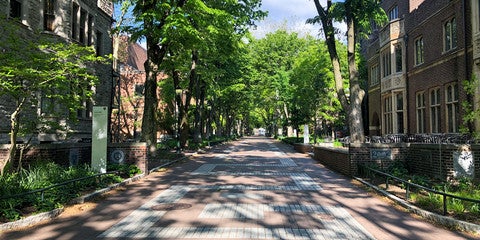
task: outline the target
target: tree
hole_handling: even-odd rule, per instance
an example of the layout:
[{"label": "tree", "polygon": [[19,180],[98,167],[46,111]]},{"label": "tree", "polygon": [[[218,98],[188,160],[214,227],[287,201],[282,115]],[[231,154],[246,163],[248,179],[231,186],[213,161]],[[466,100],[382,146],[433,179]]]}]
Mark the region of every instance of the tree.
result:
[{"label": "tree", "polygon": [[[68,44],[53,36],[48,36],[22,29],[16,24],[2,18],[0,22],[0,48],[3,52],[0,56],[0,98],[9,104],[5,104],[6,115],[10,118],[10,146],[8,158],[0,162],[0,174],[4,173],[16,158],[18,136],[30,134],[30,140],[34,133],[55,133],[59,130],[65,133],[69,123],[76,120],[77,110],[82,108],[81,102],[86,99],[90,99],[93,93],[91,89],[98,81],[91,64],[97,62],[102,62],[103,58],[96,56],[93,48],[80,46],[76,44]],[[40,114],[36,111],[39,107]]]},{"label": "tree", "polygon": [[[317,17],[306,21],[310,23],[321,23],[323,28],[323,32],[325,36],[331,63],[332,63],[336,89],[339,98],[343,108],[347,112],[348,118],[348,125],[352,142],[363,142],[365,137],[364,132],[362,109],[362,102],[365,95],[365,91],[361,87],[356,61],[356,49],[357,39],[368,34],[370,27],[370,20],[380,24],[386,21],[386,17],[385,13],[379,4],[380,0],[346,0],[343,2],[332,3],[332,0],[328,0],[325,9],[321,4],[319,0],[314,0],[315,5],[318,13]],[[347,29],[347,53],[349,77],[349,87],[348,91],[344,88],[343,79],[341,73],[341,66],[337,50],[335,34],[335,29],[333,24],[334,20],[346,21]]]},{"label": "tree", "polygon": [[[218,36],[225,36],[225,34],[244,33],[247,26],[253,23],[253,21],[263,16],[262,12],[256,9],[260,6],[260,0],[248,1],[225,1],[211,0],[207,1],[193,0],[162,1],[158,0],[143,1],[137,0],[131,0],[133,8],[133,14],[139,24],[125,27],[125,31],[132,33],[133,39],[145,38],[147,45],[147,54],[148,58],[145,66],[147,77],[145,85],[145,106],[142,127],[142,136],[150,148],[150,153],[155,153],[157,124],[156,109],[158,100],[156,96],[157,86],[156,77],[159,72],[166,69],[173,79],[175,89],[180,89],[181,85],[185,85],[186,102],[179,108],[179,116],[182,127],[182,140],[188,135],[188,123],[186,118],[195,83],[199,83],[199,68],[203,57],[208,56],[211,39],[218,39]],[[164,64],[167,54],[169,55],[169,63]],[[185,80],[188,79],[188,84],[179,84]],[[177,103],[183,102],[177,95]],[[161,69],[165,64],[167,68]],[[215,46],[220,49],[220,44]],[[225,39],[233,39],[229,37]]]},{"label": "tree", "polygon": [[[344,123],[341,106],[335,92],[335,82],[333,78],[332,67],[330,62],[326,45],[323,41],[315,40],[309,40],[307,49],[299,54],[295,61],[292,72],[290,76],[290,83],[292,87],[291,112],[296,110],[296,116],[292,115],[292,125],[309,124],[313,124],[316,131],[317,129],[317,122],[321,122],[323,127],[333,130],[333,126],[339,123]],[[343,44],[339,44],[339,53],[342,57],[346,55],[346,49]],[[324,134],[329,132],[325,129]]]},{"label": "tree", "polygon": [[[252,90],[256,92],[257,111],[263,116],[264,122],[268,130],[269,134],[275,134],[275,130],[279,123],[286,127],[288,124],[288,120],[291,116],[288,105],[291,98],[291,93],[290,76],[294,62],[299,53],[305,49],[306,45],[306,39],[299,38],[297,33],[289,33],[285,30],[280,29],[273,33],[269,33],[263,38],[258,40],[254,40],[250,43],[252,63],[252,67],[255,72],[253,82],[255,88]],[[283,118],[284,122],[280,122]]]}]

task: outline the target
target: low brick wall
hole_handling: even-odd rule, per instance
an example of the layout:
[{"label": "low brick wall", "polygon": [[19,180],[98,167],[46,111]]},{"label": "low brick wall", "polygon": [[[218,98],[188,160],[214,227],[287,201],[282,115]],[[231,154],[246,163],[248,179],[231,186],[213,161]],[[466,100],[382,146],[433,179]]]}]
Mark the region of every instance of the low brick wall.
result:
[{"label": "low brick wall", "polygon": [[322,147],[316,146],[313,148],[314,154],[314,158],[316,160],[330,169],[348,176],[352,175],[351,171],[351,166],[349,157],[349,153],[348,149],[343,148],[327,147]]},{"label": "low brick wall", "polygon": [[295,143],[294,146],[294,148],[297,152],[302,153],[307,153],[312,152],[313,148],[314,147],[310,144],[299,143]]},{"label": "low brick wall", "polygon": [[[62,143],[60,144],[45,144],[33,145],[24,153],[23,164],[31,163],[37,161],[46,161],[44,160],[52,161],[63,166],[72,166],[82,164],[91,164],[91,143]],[[143,173],[148,173],[148,159],[146,143],[110,143],[107,148],[107,159],[109,163],[112,163],[112,157],[111,155],[113,151],[121,152],[124,157],[124,163],[130,164],[134,164],[141,169]],[[10,145],[6,144],[4,145],[0,145],[0,158],[5,159],[7,158],[8,152]]]},{"label": "low brick wall", "polygon": [[480,179],[480,145],[470,145],[448,144],[411,144],[409,149],[406,164],[411,172],[428,176],[433,178],[444,179],[450,179],[455,177],[454,154],[464,148],[468,149],[473,153],[474,169],[474,178]]},{"label": "low brick wall", "polygon": [[358,165],[375,165],[381,169],[387,168],[396,161],[403,161],[411,173],[427,176],[434,178],[445,180],[451,179],[455,177],[454,156],[462,149],[466,148],[470,150],[473,156],[474,173],[473,178],[480,179],[480,145],[437,144],[394,143],[390,144],[371,143],[367,144],[355,144],[351,143],[348,149],[319,146],[314,146],[314,158],[321,163],[333,170],[346,175],[351,176],[358,175]]}]

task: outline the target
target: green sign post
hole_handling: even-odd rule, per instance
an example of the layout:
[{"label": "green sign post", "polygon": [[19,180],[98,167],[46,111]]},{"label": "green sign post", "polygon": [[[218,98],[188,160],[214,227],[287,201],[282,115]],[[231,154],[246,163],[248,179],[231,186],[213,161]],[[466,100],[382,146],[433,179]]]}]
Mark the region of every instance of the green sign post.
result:
[{"label": "green sign post", "polygon": [[107,124],[108,120],[108,108],[104,106],[93,106],[92,131],[92,153],[91,166],[94,171],[101,173],[105,173],[107,168],[107,154],[108,126]]}]

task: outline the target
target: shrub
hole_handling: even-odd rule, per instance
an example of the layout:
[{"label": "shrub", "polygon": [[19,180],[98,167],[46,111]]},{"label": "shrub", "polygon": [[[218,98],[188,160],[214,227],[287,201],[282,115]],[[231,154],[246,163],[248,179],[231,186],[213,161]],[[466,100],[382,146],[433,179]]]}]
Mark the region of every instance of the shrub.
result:
[{"label": "shrub", "polygon": [[[11,221],[17,220],[23,216],[33,213],[47,211],[61,207],[75,197],[79,196],[83,191],[87,191],[121,181],[121,177],[116,175],[107,174],[103,175],[99,178],[88,178],[52,188],[47,189],[41,193],[33,193],[16,197],[0,199],[0,222]],[[70,180],[92,176],[96,174],[88,166],[84,166],[64,168],[52,162],[43,162],[32,165],[29,169],[24,169],[17,173],[10,173],[0,176],[0,197],[12,196],[52,186],[53,185],[63,183]],[[127,175],[135,174],[141,171],[135,166],[126,166],[122,171]]]}]

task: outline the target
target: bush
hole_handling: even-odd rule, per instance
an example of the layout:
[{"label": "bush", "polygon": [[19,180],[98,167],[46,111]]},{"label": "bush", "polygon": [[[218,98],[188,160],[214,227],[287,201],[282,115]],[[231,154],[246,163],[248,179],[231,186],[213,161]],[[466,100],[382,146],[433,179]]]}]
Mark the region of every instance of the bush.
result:
[{"label": "bush", "polygon": [[[0,222],[12,221],[17,220],[24,216],[34,213],[48,211],[62,206],[85,191],[90,191],[94,189],[103,187],[122,180],[120,176],[107,174],[100,177],[95,177],[89,178],[44,190],[43,193],[39,192],[10,198],[0,199]],[[88,166],[84,166],[64,168],[52,162],[42,162],[33,165],[28,169],[24,169],[17,173],[7,173],[0,177],[0,196],[5,197],[17,195],[63,183],[70,180],[92,176],[96,174]],[[122,171],[127,175],[139,173],[139,168],[128,166]]]}]

